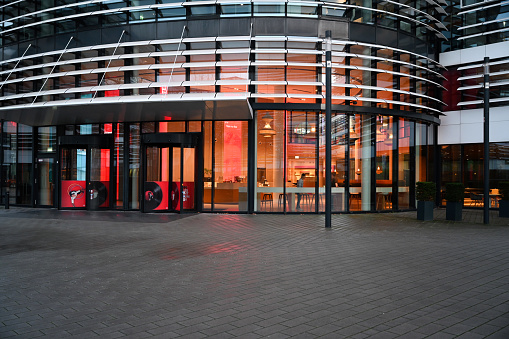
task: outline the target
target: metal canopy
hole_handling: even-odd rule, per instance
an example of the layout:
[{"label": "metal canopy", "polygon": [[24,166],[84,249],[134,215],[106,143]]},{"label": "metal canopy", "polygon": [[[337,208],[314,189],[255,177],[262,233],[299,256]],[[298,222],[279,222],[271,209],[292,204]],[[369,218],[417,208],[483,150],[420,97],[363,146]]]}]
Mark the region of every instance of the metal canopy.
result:
[{"label": "metal canopy", "polygon": [[73,124],[108,123],[115,122],[132,122],[182,120],[249,120],[253,118],[252,109],[247,99],[244,95],[243,97],[202,100],[197,99],[163,100],[154,101],[146,100],[135,100],[131,97],[123,101],[122,97],[110,98],[82,99],[70,100],[59,102],[53,102],[0,107],[0,118],[5,120],[12,121],[31,126],[43,126]]}]

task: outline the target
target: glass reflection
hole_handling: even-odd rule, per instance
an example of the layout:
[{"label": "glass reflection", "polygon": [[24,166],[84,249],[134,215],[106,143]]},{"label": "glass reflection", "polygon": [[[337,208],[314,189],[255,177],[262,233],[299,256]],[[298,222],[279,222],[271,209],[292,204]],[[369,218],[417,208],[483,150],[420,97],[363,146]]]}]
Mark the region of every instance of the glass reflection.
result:
[{"label": "glass reflection", "polygon": [[284,212],[286,201],[284,191],[284,139],[285,111],[258,111],[257,132],[257,170],[256,205],[255,210],[267,212],[271,211],[276,212]]},{"label": "glass reflection", "polygon": [[376,162],[375,166],[376,184],[376,210],[390,210],[393,206],[392,202],[393,200],[393,168],[394,150],[397,146],[394,142],[393,118],[386,116],[378,116],[376,126]]},{"label": "glass reflection", "polygon": [[[297,210],[297,206],[298,198],[301,197],[300,211],[307,212],[316,212],[317,201],[316,192],[317,170],[316,172],[317,138],[318,133],[317,126],[317,114],[314,112],[288,112],[287,119],[287,177],[286,188],[288,203],[288,211],[292,212]],[[306,174],[300,186],[298,180],[302,178],[302,174]]]},{"label": "glass reflection", "polygon": [[411,168],[412,163],[411,158],[411,150],[414,146],[413,138],[414,128],[414,122],[404,119],[399,119],[398,144],[398,153],[399,151],[398,160],[398,205],[399,209],[407,209],[411,207],[410,202],[410,186],[415,182],[415,178],[410,178],[413,171]]},{"label": "glass reflection", "polygon": [[[334,114],[331,118],[331,167],[331,200],[332,212],[338,212],[345,211],[346,198],[345,193],[345,182],[347,179],[347,158],[348,116],[343,114]],[[319,176],[320,180],[319,185],[319,212],[325,212],[325,178],[326,174],[325,159],[326,156],[325,151],[325,114],[320,114],[320,141],[319,150],[320,154],[319,165],[320,163]]]},{"label": "glass reflection", "polygon": [[214,185],[214,211],[247,211],[247,147],[248,123],[244,121],[221,121],[214,124],[215,128]]}]

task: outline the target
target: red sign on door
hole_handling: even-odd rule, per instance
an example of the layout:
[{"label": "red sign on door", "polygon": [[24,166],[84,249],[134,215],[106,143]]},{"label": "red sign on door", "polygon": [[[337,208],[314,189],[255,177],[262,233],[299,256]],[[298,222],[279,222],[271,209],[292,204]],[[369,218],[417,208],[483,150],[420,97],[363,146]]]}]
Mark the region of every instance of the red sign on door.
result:
[{"label": "red sign on door", "polygon": [[94,208],[109,207],[109,181],[91,181],[88,188],[89,190],[89,196],[91,207]]},{"label": "red sign on door", "polygon": [[61,208],[77,208],[81,207],[82,208],[86,206],[86,192],[85,188],[87,183],[84,181],[66,180],[62,180],[61,185]]},{"label": "red sign on door", "polygon": [[168,210],[168,181],[153,181],[151,182],[146,182],[145,185],[144,201],[145,211],[158,210]]},{"label": "red sign on door", "polygon": [[[184,209],[194,209],[194,182],[183,182],[182,196],[183,204]],[[179,192],[180,192],[179,188],[180,182],[172,182],[172,190],[171,194],[172,204],[173,209],[180,212],[180,197]]]}]

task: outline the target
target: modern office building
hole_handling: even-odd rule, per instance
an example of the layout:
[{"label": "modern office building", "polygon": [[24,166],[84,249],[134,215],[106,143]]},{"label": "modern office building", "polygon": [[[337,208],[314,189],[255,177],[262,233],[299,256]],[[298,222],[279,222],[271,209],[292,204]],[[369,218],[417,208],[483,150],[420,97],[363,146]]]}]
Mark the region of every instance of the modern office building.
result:
[{"label": "modern office building", "polygon": [[[2,147],[0,180],[2,201],[8,198],[11,204],[45,207],[155,211],[266,212],[324,212],[325,175],[325,97],[328,86],[325,81],[325,31],[331,31],[332,66],[332,212],[407,210],[415,208],[415,181],[446,180],[447,157],[439,156],[449,148],[466,147],[445,135],[464,110],[443,116],[444,104],[460,92],[469,95],[472,91],[452,90],[441,99],[446,87],[463,80],[446,77],[472,62],[449,61],[458,53],[456,43],[469,44],[468,33],[459,43],[457,21],[462,18],[457,7],[443,0],[381,1],[364,0],[334,1],[266,1],[222,0],[177,2],[168,0],[2,1],[0,110]],[[455,27],[449,32],[445,26],[449,21]],[[448,45],[452,52],[439,54]],[[460,108],[468,108],[479,103],[468,103]],[[446,15],[452,7],[455,15]]]},{"label": "modern office building", "polygon": [[[448,41],[442,43],[443,51],[440,55],[440,63],[448,69],[444,74],[448,80],[445,84],[447,90],[442,98],[446,104],[438,131],[438,144],[441,151],[440,181],[443,185],[448,182],[463,182],[467,190],[465,200],[465,206],[483,206],[482,192],[484,183],[483,165],[484,161],[483,141],[484,115],[484,73],[489,74],[489,184],[492,189],[490,203],[491,207],[498,207],[498,184],[502,181],[509,181],[509,1],[454,0],[449,2],[447,11],[450,15],[443,20],[448,29]],[[488,68],[483,67],[487,58]]]}]

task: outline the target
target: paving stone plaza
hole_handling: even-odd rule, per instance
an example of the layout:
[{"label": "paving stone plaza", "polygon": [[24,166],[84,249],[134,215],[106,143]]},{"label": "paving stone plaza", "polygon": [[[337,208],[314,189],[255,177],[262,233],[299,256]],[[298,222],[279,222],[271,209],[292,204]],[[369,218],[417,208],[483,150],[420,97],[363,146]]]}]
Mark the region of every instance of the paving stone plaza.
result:
[{"label": "paving stone plaza", "polygon": [[467,211],[463,222],[445,222],[442,210],[435,211],[435,222],[422,222],[415,219],[416,212],[355,215],[332,215],[332,230],[323,229],[324,217],[319,215],[237,215],[203,214],[183,215],[142,214],[138,212],[75,212],[51,210],[13,208],[0,211],[0,338],[126,337],[135,338],[399,338],[509,338],[509,220],[498,219],[493,211],[490,225],[482,225],[482,211]]}]

